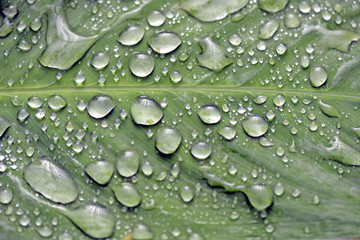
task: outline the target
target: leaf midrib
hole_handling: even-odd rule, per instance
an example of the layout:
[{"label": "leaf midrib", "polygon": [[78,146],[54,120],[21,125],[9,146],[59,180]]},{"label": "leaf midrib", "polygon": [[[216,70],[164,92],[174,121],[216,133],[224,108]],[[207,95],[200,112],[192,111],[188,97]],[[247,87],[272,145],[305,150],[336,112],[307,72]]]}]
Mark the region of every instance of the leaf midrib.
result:
[{"label": "leaf midrib", "polygon": [[360,95],[347,93],[338,92],[322,91],[297,90],[281,89],[266,89],[254,87],[222,87],[202,86],[198,86],[195,88],[192,86],[126,86],[105,86],[101,87],[97,86],[83,86],[79,87],[71,86],[65,87],[53,87],[31,88],[14,88],[0,89],[0,96],[10,96],[31,94],[35,94],[74,93],[74,92],[79,93],[93,92],[136,91],[145,91],[162,92],[166,91],[175,92],[215,92],[238,93],[252,93],[256,94],[265,93],[271,94],[302,95],[314,96],[333,97],[337,97],[349,99],[360,99]]}]

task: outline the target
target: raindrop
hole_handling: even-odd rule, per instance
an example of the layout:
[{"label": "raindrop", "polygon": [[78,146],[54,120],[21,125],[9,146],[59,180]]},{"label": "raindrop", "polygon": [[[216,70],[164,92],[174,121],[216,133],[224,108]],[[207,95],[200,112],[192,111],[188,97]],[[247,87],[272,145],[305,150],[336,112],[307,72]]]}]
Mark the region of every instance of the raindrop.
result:
[{"label": "raindrop", "polygon": [[259,95],[257,96],[253,99],[254,103],[258,104],[259,105],[260,105],[266,102],[267,101],[267,97],[263,95]]},{"label": "raindrop", "polygon": [[149,46],[156,52],[160,54],[166,54],[171,52],[178,48],[181,44],[181,40],[179,36],[175,33],[170,31],[161,31],[152,35],[148,41]]},{"label": "raindrop", "polygon": [[316,88],[322,86],[327,80],[328,75],[327,74],[326,70],[322,67],[319,66],[311,68],[309,75],[310,81],[311,86]]},{"label": "raindrop", "polygon": [[120,175],[124,177],[130,177],[136,174],[138,170],[140,162],[138,152],[135,150],[122,150],[117,156],[117,170]]},{"label": "raindrop", "polygon": [[284,185],[280,182],[279,182],[275,184],[274,189],[274,194],[277,196],[282,196],[285,190]]},{"label": "raindrop", "polygon": [[2,11],[5,16],[10,19],[12,19],[18,14],[18,10],[16,6],[15,5],[12,5],[5,7]]},{"label": "raindrop", "polygon": [[217,131],[218,134],[224,138],[228,140],[231,140],[235,138],[236,134],[236,129],[234,127],[230,126],[226,126],[219,128]]},{"label": "raindrop", "polygon": [[240,45],[242,41],[240,36],[237,34],[232,34],[229,38],[229,42],[234,46],[238,46]]},{"label": "raindrop", "polygon": [[285,25],[286,27],[291,29],[299,27],[301,22],[300,21],[299,17],[296,14],[292,13],[288,13],[287,15],[286,13],[285,20]]},{"label": "raindrop", "polygon": [[91,162],[86,166],[85,171],[94,181],[101,185],[103,185],[107,184],[110,180],[113,174],[114,170],[113,164],[111,162],[104,160],[100,160],[95,162]]},{"label": "raindrop", "polygon": [[66,107],[67,103],[65,98],[59,95],[51,95],[48,100],[48,104],[51,109],[55,111],[58,111]]},{"label": "raindrop", "polygon": [[87,110],[90,116],[96,119],[100,119],[106,117],[115,107],[116,106],[113,100],[110,96],[104,94],[100,94],[95,96],[89,101],[87,108]]},{"label": "raindrop", "polygon": [[39,29],[40,31],[40,29],[42,25],[40,18],[36,18],[31,22],[30,26],[31,30],[35,31],[36,33]]},{"label": "raindrop", "polygon": [[11,202],[13,198],[13,194],[11,190],[9,189],[4,189],[0,190],[0,202],[1,204],[5,204],[5,205],[10,203]]},{"label": "raindrop", "polygon": [[108,65],[110,60],[109,55],[105,52],[98,52],[94,54],[92,59],[91,62],[92,66],[97,69],[99,70],[103,69]]},{"label": "raindrop", "polygon": [[43,104],[43,102],[39,97],[33,96],[29,98],[27,102],[28,106],[33,109],[35,109],[40,108]]},{"label": "raindrop", "polygon": [[309,3],[305,1],[301,1],[298,6],[299,10],[301,13],[305,13],[305,14],[310,12],[311,11],[311,7]]},{"label": "raindrop", "polygon": [[127,207],[135,207],[139,205],[142,199],[142,198],[139,192],[136,188],[132,183],[125,183],[125,182],[118,185],[117,185],[112,188],[115,194],[117,200],[122,204]]},{"label": "raindrop", "polygon": [[182,200],[186,203],[187,203],[193,200],[194,196],[193,189],[192,191],[191,187],[186,185],[187,186],[182,187],[180,191],[180,196]]},{"label": "raindrop", "polygon": [[17,46],[20,50],[25,52],[31,50],[32,46],[31,44],[24,40],[21,40]]},{"label": "raindrop", "polygon": [[284,9],[286,6],[288,2],[288,0],[258,0],[259,8],[265,11],[272,13],[278,12]]},{"label": "raindrop", "polygon": [[201,141],[194,143],[191,148],[191,151],[190,151],[192,155],[193,156],[198,159],[201,160],[207,159],[211,154],[212,152],[212,147],[209,143]]},{"label": "raindrop", "polygon": [[258,115],[252,115],[247,117],[242,121],[242,125],[244,130],[249,136],[254,137],[260,137],[264,135],[268,130],[269,126],[268,122],[262,116]]},{"label": "raindrop", "polygon": [[181,81],[182,80],[182,76],[181,72],[177,71],[174,71],[170,73],[170,78],[173,83],[177,83]]},{"label": "raindrop", "polygon": [[280,26],[278,21],[274,19],[272,19],[261,26],[259,30],[259,34],[258,36],[259,38],[264,40],[269,39],[275,34],[279,27]]},{"label": "raindrop", "polygon": [[143,38],[145,33],[145,29],[142,26],[138,25],[131,25],[133,26],[128,26],[126,29],[121,32],[118,38],[118,42],[126,46],[132,46],[138,44]]},{"label": "raindrop", "polygon": [[158,10],[155,10],[151,12],[147,15],[147,20],[150,26],[156,27],[160,26],[165,23],[166,17],[163,12]]},{"label": "raindrop", "polygon": [[214,124],[218,123],[221,119],[222,115],[220,110],[217,106],[213,105],[204,105],[197,111],[199,118],[200,116],[201,121],[207,124]]},{"label": "raindrop", "polygon": [[154,237],[153,233],[150,230],[147,226],[143,224],[139,224],[133,229],[132,236],[132,240],[152,240]]},{"label": "raindrop", "polygon": [[71,175],[64,169],[52,163],[48,158],[44,157],[33,161],[25,167],[24,174],[24,178],[27,183],[37,192],[38,192],[48,199],[52,201],[65,204],[72,202],[77,198],[78,194],[78,190],[75,182]]},{"label": "raindrop", "polygon": [[132,102],[131,109],[131,113],[133,120],[136,124],[148,126],[150,125],[154,125],[160,121],[164,115],[163,110],[158,102],[151,98],[146,96],[139,96]]},{"label": "raindrop", "polygon": [[166,126],[159,128],[156,135],[155,145],[158,151],[159,150],[161,153],[166,154],[172,154],[177,150],[180,145],[182,138],[182,136],[180,132],[177,128],[169,126]]},{"label": "raindrop", "polygon": [[144,175],[147,176],[151,176],[154,170],[152,165],[151,162],[147,161],[142,164],[142,168],[141,169]]},{"label": "raindrop", "polygon": [[146,77],[152,73],[155,65],[154,60],[152,56],[145,52],[134,52],[130,59],[129,66],[129,67],[131,71],[135,76],[140,77]]},{"label": "raindrop", "polygon": [[284,96],[280,94],[276,96],[273,98],[273,101],[274,105],[278,107],[282,107],[285,103],[286,100]]}]

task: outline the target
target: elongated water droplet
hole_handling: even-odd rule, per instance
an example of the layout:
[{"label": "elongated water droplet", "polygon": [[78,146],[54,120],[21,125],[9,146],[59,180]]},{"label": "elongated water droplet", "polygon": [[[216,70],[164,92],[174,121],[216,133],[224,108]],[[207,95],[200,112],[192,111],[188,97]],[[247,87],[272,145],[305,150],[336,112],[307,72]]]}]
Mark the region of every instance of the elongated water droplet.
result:
[{"label": "elongated water droplet", "polygon": [[85,171],[93,180],[99,184],[103,185],[108,183],[110,180],[113,174],[114,170],[113,164],[111,162],[103,160],[100,160],[95,162],[91,162],[86,166]]},{"label": "elongated water droplet", "polygon": [[91,237],[96,238],[107,238],[112,236],[114,231],[115,225],[115,219],[111,211],[106,208],[106,207],[99,204],[91,204],[87,205],[82,205],[77,208],[73,210],[68,210],[63,213],[78,227],[85,233]]},{"label": "elongated water droplet", "polygon": [[284,9],[286,6],[288,2],[288,0],[258,0],[259,8],[265,11],[273,13],[278,12]]},{"label": "elongated water droplet", "polygon": [[279,27],[280,26],[278,21],[274,19],[272,19],[261,26],[259,30],[259,35],[257,36],[261,39],[265,40],[269,39],[275,34]]},{"label": "elongated water droplet", "polygon": [[7,130],[11,125],[10,121],[5,118],[1,116],[0,117],[0,138],[2,137]]},{"label": "elongated water droplet", "polygon": [[129,67],[131,71],[135,76],[140,77],[146,77],[152,73],[155,65],[154,60],[152,56],[145,52],[136,52],[131,56],[130,60]]},{"label": "elongated water droplet", "polygon": [[150,125],[154,125],[160,121],[164,115],[163,110],[158,102],[151,98],[146,96],[139,96],[132,102],[131,109],[131,114],[133,119],[136,124],[148,126]]},{"label": "elongated water droplet", "polygon": [[132,237],[133,238],[128,240],[152,240],[154,237],[154,235],[147,226],[143,224],[140,224],[136,226],[137,227],[133,229]]},{"label": "elongated water droplet", "polygon": [[131,25],[133,26],[129,26],[121,32],[118,38],[118,42],[126,46],[132,46],[137,44],[143,39],[145,32],[145,28],[139,25]]},{"label": "elongated water droplet", "polygon": [[282,196],[285,190],[284,185],[280,182],[279,182],[275,184],[274,189],[274,194],[277,196]]},{"label": "elongated water droplet", "polygon": [[155,147],[156,145],[157,150],[164,154],[172,154],[177,150],[180,145],[182,138],[182,136],[180,132],[177,128],[170,126],[165,126],[160,128],[159,128],[156,134]]},{"label": "elongated water droplet", "polygon": [[141,195],[137,189],[133,184],[124,182],[118,185],[112,187],[113,190],[115,194],[117,200],[122,204],[127,207],[135,207],[139,205],[142,199]]},{"label": "elongated water droplet", "polygon": [[148,41],[149,46],[156,52],[162,54],[166,54],[171,52],[178,48],[181,44],[181,40],[179,36],[175,33],[170,31],[161,31],[152,35]]},{"label": "elongated water droplet", "polygon": [[24,178],[27,183],[31,186],[31,188],[38,192],[48,199],[52,201],[65,204],[72,202],[77,198],[78,194],[78,190],[75,182],[71,175],[64,169],[52,163],[48,158],[44,157],[33,161],[25,167],[24,174]]},{"label": "elongated water droplet", "polygon": [[346,165],[360,166],[360,152],[356,150],[356,149],[340,140],[339,136],[334,136],[335,140],[332,142],[330,147],[323,147],[323,150],[320,150],[320,153],[324,158],[334,160]]},{"label": "elongated water droplet", "polygon": [[247,5],[248,0],[229,0],[225,1],[221,0],[201,1],[195,0],[197,1],[189,0],[180,0],[181,5],[180,7],[199,20],[205,22],[211,22],[222,19],[229,15],[229,14],[234,13],[238,11]]},{"label": "elongated water droplet", "polygon": [[147,20],[150,26],[157,27],[163,25],[166,19],[165,15],[162,11],[156,10],[155,10],[151,12],[147,15]]},{"label": "elongated water droplet", "polygon": [[0,190],[0,202],[1,204],[5,204],[5,205],[10,203],[12,201],[13,197],[13,192],[9,189],[5,188],[5,189]]},{"label": "elongated water droplet", "polygon": [[201,160],[207,159],[211,154],[212,152],[212,147],[209,143],[201,141],[194,143],[191,148],[191,151],[190,151],[193,156],[198,159]]},{"label": "elongated water droplet", "polygon": [[95,53],[91,61],[92,66],[97,69],[99,70],[103,69],[108,65],[110,60],[109,55],[105,52],[98,52],[96,53]]},{"label": "elongated water droplet", "polygon": [[205,105],[201,107],[200,108],[197,113],[201,120],[203,122],[207,124],[214,124],[218,123],[221,119],[222,115],[220,110],[217,106],[213,105]]},{"label": "elongated water droplet", "polygon": [[226,56],[226,55],[223,49],[219,44],[215,42],[209,37],[200,41],[200,45],[202,49],[202,50],[201,54],[197,56],[197,59],[200,65],[204,67],[208,68],[214,71],[220,71],[233,62]]},{"label": "elongated water droplet", "polygon": [[267,101],[267,97],[263,95],[259,95],[257,96],[253,99],[254,103],[258,104],[259,105],[260,105],[266,102]]},{"label": "elongated water droplet", "polygon": [[261,137],[259,140],[259,144],[264,147],[270,147],[274,145],[274,143],[270,141],[270,140],[265,137]]},{"label": "elongated water droplet", "polygon": [[253,115],[249,116],[242,121],[242,125],[244,130],[249,136],[254,137],[260,137],[264,135],[268,130],[269,126],[268,122],[262,116],[258,115]]},{"label": "elongated water droplet", "polygon": [[47,226],[41,226],[43,227],[36,228],[36,230],[39,234],[40,236],[44,238],[48,238],[52,236],[53,235],[53,231],[52,228],[51,228]]},{"label": "elongated water droplet", "polygon": [[342,119],[342,116],[338,110],[338,109],[333,106],[330,105],[322,102],[320,99],[318,102],[320,110],[327,116],[330,117],[335,117],[341,119]]},{"label": "elongated water droplet", "polygon": [[30,50],[31,50],[32,46],[31,44],[24,40],[21,40],[17,46],[19,50],[20,49],[22,51],[26,52]]},{"label": "elongated water droplet", "polygon": [[180,191],[180,195],[182,200],[187,203],[193,200],[194,196],[194,193],[190,186],[185,185],[187,186],[182,187]]},{"label": "elongated water droplet", "polygon": [[116,106],[113,100],[110,96],[104,94],[100,94],[95,96],[89,101],[87,109],[89,115],[94,118],[96,119],[100,119],[106,117],[115,107]]},{"label": "elongated water droplet", "polygon": [[310,80],[311,86],[316,88],[322,86],[327,80],[327,76],[328,78],[327,71],[322,67],[319,66],[311,68],[309,76]]},{"label": "elongated water droplet", "polygon": [[236,134],[236,129],[234,127],[230,126],[226,126],[219,128],[217,131],[218,134],[228,140],[231,140],[235,138]]},{"label": "elongated water droplet", "polygon": [[152,165],[151,162],[147,161],[146,162],[142,164],[142,168],[141,169],[144,175],[147,176],[151,176],[154,170]]},{"label": "elongated water droplet", "polygon": [[139,159],[139,155],[137,151],[135,150],[122,150],[117,156],[117,170],[120,175],[124,177],[130,177],[136,174],[138,170],[140,162]]},{"label": "elongated water droplet", "polygon": [[48,104],[51,109],[55,111],[58,111],[66,107],[67,103],[65,98],[59,95],[51,95],[48,100]]}]

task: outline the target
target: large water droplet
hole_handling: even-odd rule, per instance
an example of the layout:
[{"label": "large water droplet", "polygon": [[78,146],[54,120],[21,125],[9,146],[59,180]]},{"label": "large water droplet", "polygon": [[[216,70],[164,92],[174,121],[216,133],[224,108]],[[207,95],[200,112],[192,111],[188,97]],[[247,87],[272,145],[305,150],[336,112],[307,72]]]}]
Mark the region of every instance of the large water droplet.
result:
[{"label": "large water droplet", "polygon": [[259,34],[258,36],[259,38],[264,40],[269,39],[275,34],[279,27],[280,26],[278,21],[274,19],[272,19],[261,26],[259,30]]},{"label": "large water droplet", "polygon": [[271,188],[267,186],[261,185],[252,185],[252,186],[244,188],[242,191],[245,193],[248,198],[250,203],[257,211],[261,211],[266,209],[267,208],[272,204],[273,200],[273,193]]},{"label": "large water droplet", "polygon": [[156,136],[155,145],[156,147],[161,153],[166,154],[172,154],[177,150],[180,145],[182,138],[182,136],[180,132],[177,128],[169,126],[165,126],[158,129]]},{"label": "large water droplet", "polygon": [[330,117],[336,117],[340,119],[342,119],[342,115],[341,114],[338,110],[338,109],[331,105],[324,103],[320,100],[318,102],[320,110],[327,116]]},{"label": "large water droplet", "polygon": [[27,183],[31,186],[31,188],[38,192],[48,199],[55,202],[66,204],[74,201],[78,197],[78,192],[76,184],[74,180],[70,174],[64,169],[52,163],[48,158],[44,157],[43,158],[35,160],[25,167],[24,174],[24,178]]},{"label": "large water droplet", "polygon": [[292,13],[287,13],[289,14],[286,14],[285,18],[285,22],[284,22],[286,27],[292,29],[292,28],[296,28],[300,26],[300,22],[301,23],[299,18],[296,14]]},{"label": "large water droplet", "polygon": [[117,156],[117,170],[120,175],[124,177],[130,177],[136,174],[138,170],[140,162],[139,159],[139,155],[137,151],[133,150],[122,150]]},{"label": "large water droplet", "polygon": [[262,116],[258,115],[253,115],[249,116],[242,121],[242,125],[244,130],[249,136],[254,137],[258,137],[262,136],[268,131],[269,125],[267,121]]},{"label": "large water droplet", "polygon": [[104,68],[108,65],[110,60],[109,55],[105,52],[98,52],[96,53],[95,53],[91,61],[92,66],[97,69],[100,70]]},{"label": "large water droplet", "polygon": [[214,124],[218,123],[221,119],[222,115],[220,110],[217,106],[213,105],[205,105],[201,107],[200,108],[197,113],[201,120],[203,122],[207,124]]},{"label": "large water droplet", "polygon": [[131,71],[135,76],[140,77],[146,77],[152,73],[155,65],[154,60],[152,56],[145,52],[136,52],[131,56],[130,60],[129,67]]},{"label": "large water droplet", "polygon": [[182,187],[180,191],[180,196],[183,201],[187,203],[188,202],[192,201],[194,197],[194,193],[190,186],[189,186],[185,185],[187,186]]},{"label": "large water droplet", "polygon": [[75,209],[66,211],[64,213],[70,220],[84,232],[91,237],[96,238],[107,238],[112,236],[114,230],[115,224],[115,219],[111,211],[105,207],[99,204],[90,204],[88,205],[82,205]]},{"label": "large water droplet", "polygon": [[322,148],[319,152],[323,157],[329,159],[334,160],[346,165],[360,166],[360,152],[356,150],[356,149],[340,140],[339,136],[334,136],[335,140],[332,142],[330,147],[322,147]]},{"label": "large water droplet", "polygon": [[145,29],[142,26],[138,25],[131,25],[133,26],[129,26],[121,32],[118,38],[118,42],[126,46],[131,46],[135,45],[140,42],[143,38],[145,33]]},{"label": "large water droplet", "polygon": [[288,0],[258,0],[259,8],[265,11],[273,13],[283,10],[286,6],[288,2]]},{"label": "large water droplet", "polygon": [[0,138],[2,137],[7,130],[11,125],[10,121],[5,118],[1,116],[0,117]]},{"label": "large water droplet", "polygon": [[39,97],[33,96],[29,98],[27,102],[28,106],[33,109],[35,109],[40,108],[43,104],[43,102]]},{"label": "large water droplet", "polygon": [[158,10],[155,10],[151,12],[147,15],[147,20],[150,26],[156,27],[160,26],[165,23],[166,18],[163,12]]},{"label": "large water droplet", "polygon": [[110,180],[113,174],[114,170],[113,164],[111,162],[103,160],[100,160],[95,162],[91,162],[86,166],[85,171],[93,180],[99,184],[103,185],[108,183]]},{"label": "large water droplet", "polygon": [[236,134],[236,129],[234,127],[230,126],[226,126],[219,128],[217,131],[218,134],[228,140],[231,140],[235,138]]},{"label": "large water droplet", "polygon": [[98,119],[106,117],[115,107],[116,106],[113,100],[110,96],[104,94],[100,94],[95,96],[89,101],[88,105],[87,110],[90,116],[96,119]]},{"label": "large water droplet", "polygon": [[12,201],[13,197],[13,194],[11,190],[6,188],[1,190],[0,191],[0,203],[3,204],[8,204]]},{"label": "large water droplet", "polygon": [[211,154],[212,152],[212,147],[209,143],[201,141],[194,143],[191,148],[191,151],[190,151],[193,156],[198,159],[201,160],[207,159]]},{"label": "large water droplet", "polygon": [[316,87],[316,88],[322,86],[327,80],[328,75],[327,74],[326,70],[322,67],[319,66],[311,68],[309,75],[311,86]]},{"label": "large water droplet", "polygon": [[51,95],[48,100],[48,104],[51,109],[55,111],[58,111],[66,107],[67,103],[65,98],[59,95]]},{"label": "large water droplet", "polygon": [[149,126],[150,125],[154,125],[160,121],[163,116],[164,115],[163,110],[158,102],[151,98],[146,96],[139,96],[132,102],[131,109],[131,114],[133,119],[136,124]]},{"label": "large water droplet", "polygon": [[117,200],[122,204],[127,207],[135,207],[139,205],[142,199],[141,195],[137,189],[133,184],[125,182],[115,186],[112,188],[115,194]]},{"label": "large water droplet", "polygon": [[140,224],[133,229],[132,237],[133,238],[128,240],[152,240],[154,236],[153,234],[147,226],[143,224]]},{"label": "large water droplet", "polygon": [[156,52],[161,54],[165,54],[169,53],[173,51],[179,47],[181,43],[181,39],[180,38],[176,33],[169,31],[161,31],[152,35],[148,41],[149,46]]}]

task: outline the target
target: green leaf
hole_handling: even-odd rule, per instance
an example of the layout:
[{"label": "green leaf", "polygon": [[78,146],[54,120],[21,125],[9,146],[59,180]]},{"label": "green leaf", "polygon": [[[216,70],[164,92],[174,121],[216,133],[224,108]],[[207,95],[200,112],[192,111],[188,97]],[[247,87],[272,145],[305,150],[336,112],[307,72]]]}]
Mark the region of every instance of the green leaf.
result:
[{"label": "green leaf", "polygon": [[314,1],[232,0],[189,1],[185,0],[103,1],[71,0],[54,2],[35,0],[6,0],[0,2],[0,140],[0,239],[138,239],[350,239],[359,237],[360,155],[359,100],[359,39],[360,5],[355,1],[318,0]]}]

